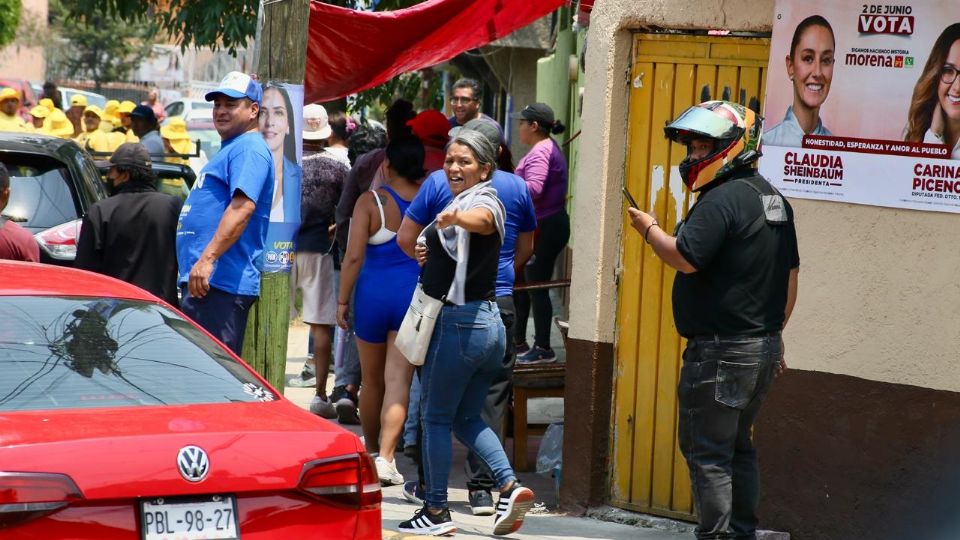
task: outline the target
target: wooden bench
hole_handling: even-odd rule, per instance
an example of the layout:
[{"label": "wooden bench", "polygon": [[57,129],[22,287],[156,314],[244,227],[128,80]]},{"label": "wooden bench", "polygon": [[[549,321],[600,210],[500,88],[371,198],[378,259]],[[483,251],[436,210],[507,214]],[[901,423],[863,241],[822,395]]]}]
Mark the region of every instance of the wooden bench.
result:
[{"label": "wooden bench", "polygon": [[[529,426],[527,402],[530,398],[564,397],[565,377],[565,362],[545,364],[538,364],[526,366],[517,364],[513,374],[513,412],[512,416],[513,432],[513,449],[514,467],[516,471],[525,472],[529,470],[527,455],[527,440],[530,435],[542,436],[546,431],[546,425]],[[566,342],[567,322],[553,318]]]}]

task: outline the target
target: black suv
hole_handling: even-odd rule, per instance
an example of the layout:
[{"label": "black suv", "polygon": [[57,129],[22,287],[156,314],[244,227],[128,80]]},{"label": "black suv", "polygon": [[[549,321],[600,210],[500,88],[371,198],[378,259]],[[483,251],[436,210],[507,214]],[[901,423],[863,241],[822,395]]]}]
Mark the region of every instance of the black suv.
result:
[{"label": "black suv", "polygon": [[[76,256],[76,244],[83,217],[92,204],[108,197],[104,180],[105,170],[99,170],[91,156],[72,141],[38,134],[0,132],[0,160],[7,168],[11,177],[11,197],[2,214],[33,233],[40,247],[41,262],[71,266]],[[153,169],[160,181],[159,190],[185,199],[197,175],[188,166],[154,160]]]},{"label": "black suv", "polygon": [[71,266],[76,254],[76,241],[83,215],[92,204],[108,196],[92,158],[72,141],[38,134],[20,133],[0,133],[0,160],[7,168],[11,177],[11,197],[2,214],[22,226],[35,235],[40,246],[41,262]]}]

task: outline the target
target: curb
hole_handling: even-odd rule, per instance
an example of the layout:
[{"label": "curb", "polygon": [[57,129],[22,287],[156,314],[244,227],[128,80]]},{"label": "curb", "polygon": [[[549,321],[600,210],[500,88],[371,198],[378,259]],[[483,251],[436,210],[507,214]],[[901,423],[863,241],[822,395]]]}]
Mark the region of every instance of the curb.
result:
[{"label": "curb", "polygon": [[382,540],[432,540],[436,537],[418,535],[382,529]]}]

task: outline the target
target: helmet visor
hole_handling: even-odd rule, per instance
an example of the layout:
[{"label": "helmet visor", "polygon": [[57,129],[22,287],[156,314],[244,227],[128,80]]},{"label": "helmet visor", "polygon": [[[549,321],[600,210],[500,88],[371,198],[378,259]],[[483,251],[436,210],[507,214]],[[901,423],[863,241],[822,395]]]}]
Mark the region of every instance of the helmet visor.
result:
[{"label": "helmet visor", "polygon": [[695,106],[688,109],[675,120],[664,128],[666,136],[675,142],[684,144],[695,138],[729,139],[737,134],[738,126],[732,121],[719,115],[715,112],[699,106]]}]

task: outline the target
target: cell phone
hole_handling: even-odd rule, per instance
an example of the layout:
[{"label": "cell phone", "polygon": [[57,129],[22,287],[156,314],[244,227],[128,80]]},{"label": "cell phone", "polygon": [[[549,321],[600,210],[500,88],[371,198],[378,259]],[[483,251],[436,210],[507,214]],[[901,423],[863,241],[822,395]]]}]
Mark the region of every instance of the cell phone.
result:
[{"label": "cell phone", "polygon": [[639,209],[639,206],[634,198],[624,185],[622,188],[622,192],[625,197],[629,203],[631,207]]}]

